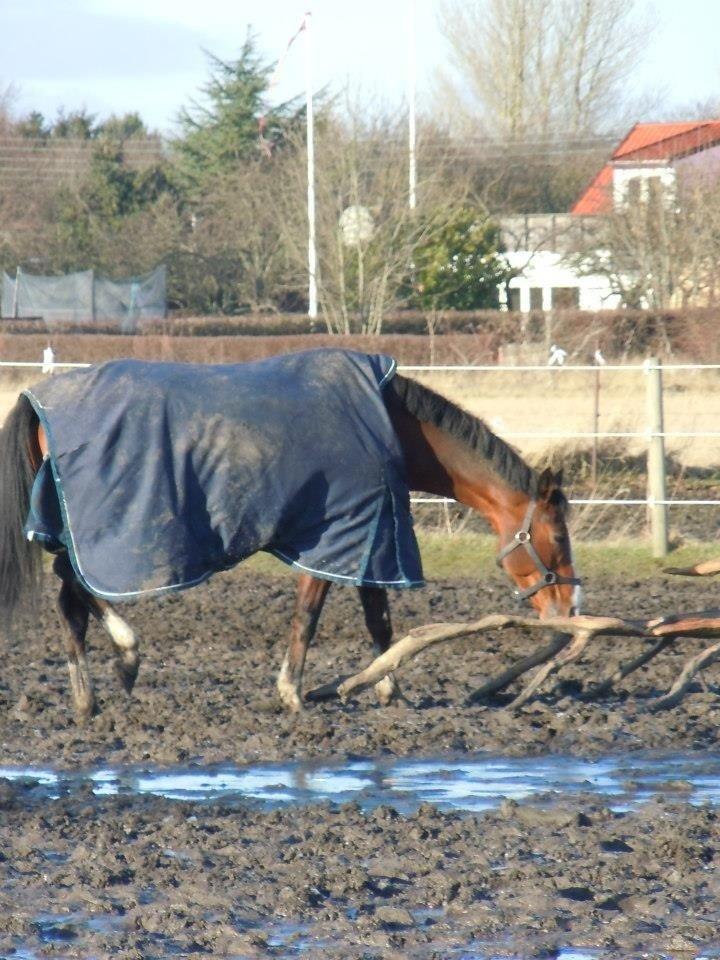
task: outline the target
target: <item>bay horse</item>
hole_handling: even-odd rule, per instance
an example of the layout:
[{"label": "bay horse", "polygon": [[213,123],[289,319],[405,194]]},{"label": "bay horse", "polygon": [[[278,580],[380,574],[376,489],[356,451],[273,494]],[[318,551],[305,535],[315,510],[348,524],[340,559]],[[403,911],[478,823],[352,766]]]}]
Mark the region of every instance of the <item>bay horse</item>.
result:
[{"label": "bay horse", "polygon": [[[561,474],[548,469],[536,474],[514,449],[494,434],[483,421],[414,380],[396,374],[383,387],[383,402],[402,452],[408,489],[450,498],[481,513],[500,540],[497,561],[515,584],[515,599],[529,602],[541,618],[573,615],[579,608],[579,579],[575,576],[567,524],[567,501],[561,489]],[[21,395],[0,432],[0,613],[8,623],[16,607],[31,596],[40,579],[42,550],[37,542],[28,542],[23,533],[34,479],[49,451],[47,436],[28,398]],[[118,673],[125,690],[130,694],[138,674],[139,654],[137,635],[107,599],[94,595],[79,582],[66,552],[58,551],[52,568],[61,581],[58,601],[77,722],[86,722],[97,709],[87,664],[85,638],[90,615],[99,621],[114,645]],[[332,581],[304,573],[299,578],[288,648],[276,682],[280,699],[291,712],[303,709],[302,676],[307,653]],[[359,586],[365,622],[377,653],[385,651],[392,642],[392,627],[386,588]],[[393,675],[388,675],[375,686],[381,704],[389,703],[399,690]]]}]

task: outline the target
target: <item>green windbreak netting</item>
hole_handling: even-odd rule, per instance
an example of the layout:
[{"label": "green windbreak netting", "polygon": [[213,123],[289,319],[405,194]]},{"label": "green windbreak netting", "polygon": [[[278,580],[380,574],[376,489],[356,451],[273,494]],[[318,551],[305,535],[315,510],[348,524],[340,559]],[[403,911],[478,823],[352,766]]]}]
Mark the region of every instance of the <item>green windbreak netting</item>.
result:
[{"label": "green windbreak netting", "polygon": [[160,266],[153,271],[144,275],[116,281],[98,276],[91,270],[60,276],[38,276],[18,270],[15,277],[3,273],[2,284],[2,318],[42,318],[46,323],[63,322],[92,323],[102,321],[120,321],[123,330],[134,330],[140,320],[164,318],[166,311],[166,267]]}]

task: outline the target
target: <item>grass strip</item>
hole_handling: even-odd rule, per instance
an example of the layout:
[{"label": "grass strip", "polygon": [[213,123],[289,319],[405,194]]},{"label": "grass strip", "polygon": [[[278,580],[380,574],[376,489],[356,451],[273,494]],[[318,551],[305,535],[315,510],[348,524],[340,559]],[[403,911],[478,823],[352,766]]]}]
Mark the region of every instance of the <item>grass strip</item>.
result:
[{"label": "grass strip", "polygon": [[[650,544],[634,539],[621,539],[574,544],[574,549],[577,569],[584,578],[599,577],[621,577],[629,580],[650,579],[663,576],[662,569],[666,565],[685,566],[720,556],[720,543],[709,542],[687,542],[671,551],[667,558],[653,559]],[[468,533],[455,535],[419,530],[418,535],[426,579],[458,578],[481,579],[495,574],[496,539],[488,535]],[[268,575],[292,575],[293,570],[272,557],[261,552],[242,564],[245,569]]]}]

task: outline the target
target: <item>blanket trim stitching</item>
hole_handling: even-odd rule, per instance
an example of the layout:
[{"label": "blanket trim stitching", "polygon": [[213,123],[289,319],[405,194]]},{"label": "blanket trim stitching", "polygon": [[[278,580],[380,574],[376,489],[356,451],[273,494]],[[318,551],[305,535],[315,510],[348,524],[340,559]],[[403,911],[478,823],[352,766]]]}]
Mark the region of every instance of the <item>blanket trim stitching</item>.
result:
[{"label": "blanket trim stitching", "polygon": [[309,573],[322,579],[326,579],[335,582],[340,582],[356,586],[376,586],[421,587],[425,585],[425,580],[412,581],[407,579],[388,581],[378,581],[332,573],[311,568],[291,559],[276,548],[265,550],[285,563],[303,572]]}]

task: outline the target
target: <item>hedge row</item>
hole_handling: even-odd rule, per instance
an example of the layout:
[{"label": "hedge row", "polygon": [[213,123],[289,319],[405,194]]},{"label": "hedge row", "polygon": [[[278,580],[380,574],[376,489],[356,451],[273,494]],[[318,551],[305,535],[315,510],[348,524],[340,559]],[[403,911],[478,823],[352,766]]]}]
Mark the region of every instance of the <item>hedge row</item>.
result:
[{"label": "hedge row", "polygon": [[343,344],[357,349],[389,352],[407,363],[447,363],[496,361],[507,344],[520,344],[542,355],[551,343],[559,344],[577,361],[588,360],[599,347],[609,360],[650,353],[713,362],[720,362],[719,309],[707,308],[660,312],[630,311],[532,313],[528,315],[490,311],[427,314],[409,311],[387,317],[382,336],[331,336],[316,320],[312,329],[308,317],[293,315],[257,315],[237,317],[189,317],[149,323],[138,334],[122,335],[117,326],[57,326],[46,329],[36,321],[3,321],[0,327],[0,359],[34,359],[49,340],[62,359],[99,360],[113,355],[218,362],[247,360],[295,349]]},{"label": "hedge row", "polygon": [[39,361],[49,339],[58,362],[99,362],[120,357],[133,357],[138,359],[211,363],[229,363],[255,360],[278,354],[318,347],[343,347],[367,352],[391,354],[404,364],[444,363],[448,364],[493,362],[497,355],[497,344],[490,338],[477,334],[452,334],[437,338],[409,335],[355,336],[307,335],[281,336],[160,336],[156,335],[124,336],[105,334],[90,336],[74,334],[43,335],[35,334],[0,335],[0,360]]}]

